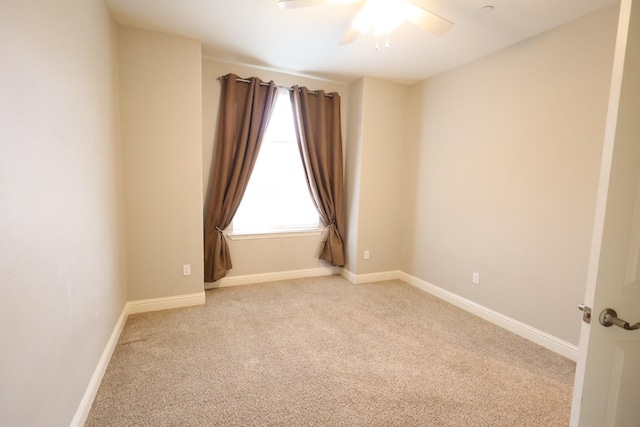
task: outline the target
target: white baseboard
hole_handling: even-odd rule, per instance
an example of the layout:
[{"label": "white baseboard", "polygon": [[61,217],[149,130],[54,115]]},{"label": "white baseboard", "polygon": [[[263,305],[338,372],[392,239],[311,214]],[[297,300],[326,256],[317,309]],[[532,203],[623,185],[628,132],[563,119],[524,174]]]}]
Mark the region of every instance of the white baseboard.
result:
[{"label": "white baseboard", "polygon": [[111,358],[127,319],[130,314],[134,314],[159,310],[200,305],[205,303],[205,296],[204,291],[198,293],[168,297],[131,301],[126,303],[100,358],[81,401],[75,415],[70,424],[71,427],[82,427],[86,421],[94,400]]},{"label": "white baseboard", "polygon": [[343,268],[340,273],[341,276],[350,282],[355,284],[356,282],[356,275],[345,268]]},{"label": "white baseboard", "polygon": [[357,284],[369,283],[390,280],[394,280],[399,279],[402,272],[400,271],[392,271],[372,273],[355,275],[355,274],[345,269],[342,269],[341,275],[352,283]]},{"label": "white baseboard", "polygon": [[504,315],[451,292],[401,271],[394,271],[357,275],[343,268],[341,275],[352,283],[356,284],[398,279],[456,306],[464,310],[548,349],[573,361],[577,361],[579,350],[577,346]]},{"label": "white baseboard", "polygon": [[578,347],[574,345],[542,331],[469,300],[458,295],[422,280],[401,271],[399,279],[460,308],[479,317],[518,335],[569,359],[573,361],[577,361],[578,355]]},{"label": "white baseboard", "polygon": [[231,276],[225,277],[216,282],[210,283],[205,283],[205,289],[212,289],[224,287],[263,283],[282,280],[286,280],[310,277],[315,277],[333,275],[341,273],[342,267],[319,267],[317,268],[298,270],[291,270],[287,271],[237,276]]},{"label": "white baseboard", "polygon": [[201,305],[205,303],[205,295],[204,290],[197,293],[173,296],[140,300],[130,301],[127,304],[127,314],[133,314],[170,309]]},{"label": "white baseboard", "polygon": [[84,425],[89,413],[103,377],[105,373],[114,350],[121,334],[128,316],[127,309],[127,305],[125,305],[105,347],[92,376],[74,417],[73,418],[70,425],[72,427],[81,427]]}]

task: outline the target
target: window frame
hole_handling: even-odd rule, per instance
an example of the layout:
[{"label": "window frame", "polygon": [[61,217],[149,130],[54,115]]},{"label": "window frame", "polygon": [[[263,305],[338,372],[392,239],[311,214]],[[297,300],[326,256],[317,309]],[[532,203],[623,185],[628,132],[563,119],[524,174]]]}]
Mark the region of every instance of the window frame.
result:
[{"label": "window frame", "polygon": [[[234,220],[232,220],[228,227],[224,230],[224,234],[231,240],[241,240],[264,239],[298,237],[320,236],[324,228],[322,224],[321,213],[317,212],[318,219],[317,226],[309,226],[285,228],[274,228],[239,230],[234,229]],[[289,89],[283,88],[278,91],[277,97],[286,96],[283,93]],[[309,194],[310,201],[315,205],[312,195]],[[297,148],[297,138],[293,142]],[[304,167],[301,158],[300,160],[301,167]],[[264,147],[261,146],[257,156]],[[268,125],[265,137],[268,135]],[[306,180],[303,175],[302,179]]]}]

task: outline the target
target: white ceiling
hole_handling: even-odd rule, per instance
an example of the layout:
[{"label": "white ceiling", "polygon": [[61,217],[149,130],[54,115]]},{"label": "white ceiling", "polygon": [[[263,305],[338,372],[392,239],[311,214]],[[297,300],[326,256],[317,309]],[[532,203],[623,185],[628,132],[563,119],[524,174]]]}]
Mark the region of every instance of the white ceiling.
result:
[{"label": "white ceiling", "polygon": [[[375,36],[360,35],[352,44],[339,47],[338,43],[349,27],[350,22],[358,8],[358,4],[337,4],[307,8],[283,10],[279,8],[277,0],[105,0],[118,23],[194,38],[202,41],[203,56],[224,61],[263,67],[296,74],[301,74],[348,83],[362,76],[372,76],[405,83],[412,83],[463,64],[562,24],[614,2],[616,0],[419,0],[424,8],[455,23],[453,29],[439,37],[435,37],[406,22],[390,36],[390,48],[384,49],[382,39],[380,50],[375,50]],[[485,5],[494,5],[494,11],[488,14],[479,11]]]}]

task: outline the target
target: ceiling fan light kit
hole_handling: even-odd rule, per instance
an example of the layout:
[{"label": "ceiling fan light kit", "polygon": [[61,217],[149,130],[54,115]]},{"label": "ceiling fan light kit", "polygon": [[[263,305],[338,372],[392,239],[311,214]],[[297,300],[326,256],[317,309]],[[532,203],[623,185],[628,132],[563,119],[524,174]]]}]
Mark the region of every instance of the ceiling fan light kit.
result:
[{"label": "ceiling fan light kit", "polygon": [[352,26],[358,31],[363,34],[367,34],[371,31],[377,36],[389,34],[400,26],[405,20],[405,15],[406,11],[402,8],[402,2],[393,0],[368,0],[358,13],[352,22]]},{"label": "ceiling fan light kit", "polygon": [[[374,36],[387,35],[387,40],[385,46],[389,48],[388,35],[405,22],[408,21],[422,29],[436,36],[443,34],[453,27],[453,23],[426,10],[417,4],[415,4],[416,0],[279,0],[279,6],[283,9],[350,3],[363,3],[352,22],[351,26],[340,42],[340,46],[348,44],[355,40],[358,33],[365,34],[372,32]],[[376,40],[376,49],[378,49],[378,44]]]}]

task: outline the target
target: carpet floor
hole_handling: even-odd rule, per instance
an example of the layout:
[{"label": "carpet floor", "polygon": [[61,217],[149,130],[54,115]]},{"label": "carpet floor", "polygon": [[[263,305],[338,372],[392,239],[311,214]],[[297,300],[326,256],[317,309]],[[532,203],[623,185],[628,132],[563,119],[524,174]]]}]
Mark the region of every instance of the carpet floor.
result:
[{"label": "carpet floor", "polygon": [[490,426],[568,426],[575,363],[402,282],[392,281],[355,285],[338,276],[331,276],[207,290],[205,305],[129,316],[86,422],[86,426]]}]

